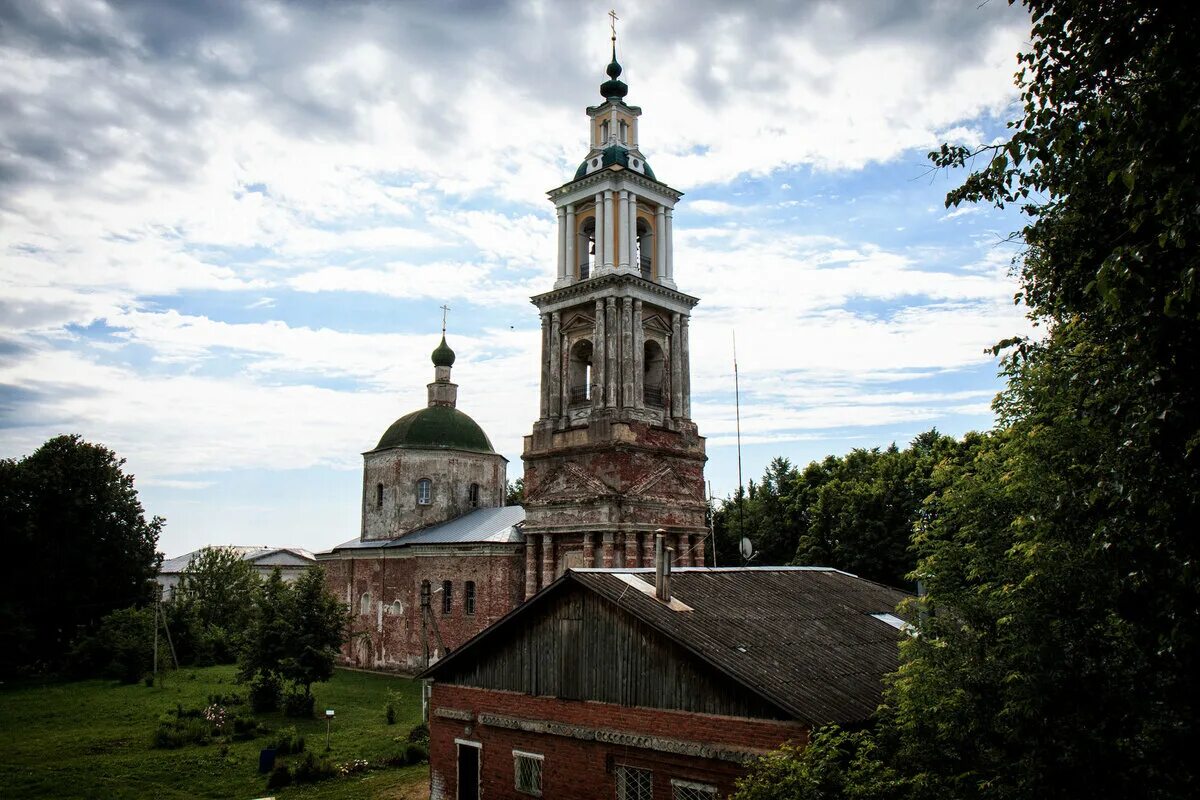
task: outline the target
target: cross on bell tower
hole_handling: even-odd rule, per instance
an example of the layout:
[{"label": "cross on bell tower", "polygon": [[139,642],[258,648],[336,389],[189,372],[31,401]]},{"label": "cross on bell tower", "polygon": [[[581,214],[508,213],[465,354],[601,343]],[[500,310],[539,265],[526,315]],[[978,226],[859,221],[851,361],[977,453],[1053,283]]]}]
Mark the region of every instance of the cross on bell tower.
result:
[{"label": "cross on bell tower", "polygon": [[703,490],[704,441],[690,417],[689,319],[698,299],[678,291],[673,274],[672,210],[683,194],[657,179],[638,144],[639,108],[624,102],[629,90],[615,52],[615,13],[610,12],[614,50],[600,90],[604,103],[586,109],[590,149],[570,182],[548,192],[558,217],[557,274],[552,290],[532,298],[542,318],[540,417],[525,440],[526,594],[531,594],[570,567],[647,565],[657,529],[675,538],[680,564],[702,563],[706,505]]}]

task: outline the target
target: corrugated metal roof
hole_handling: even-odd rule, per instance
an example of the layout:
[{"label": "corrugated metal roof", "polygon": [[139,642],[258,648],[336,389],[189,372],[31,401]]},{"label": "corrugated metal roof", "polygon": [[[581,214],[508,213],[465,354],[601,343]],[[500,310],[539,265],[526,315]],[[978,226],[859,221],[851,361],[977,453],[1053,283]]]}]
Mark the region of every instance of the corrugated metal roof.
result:
[{"label": "corrugated metal roof", "polygon": [[330,553],[360,549],[382,549],[420,545],[455,544],[518,543],[524,540],[518,526],[525,521],[525,509],[521,506],[506,506],[502,507],[481,508],[457,518],[408,533],[395,539],[381,540],[367,540],[355,539],[333,548]]},{"label": "corrugated metal roof", "polygon": [[522,630],[506,623],[534,610],[540,599],[572,582],[601,595],[774,704],[810,724],[858,722],[867,718],[880,703],[883,677],[897,668],[900,632],[872,614],[890,613],[908,594],[831,568],[749,568],[675,568],[672,573],[672,594],[687,610],[675,610],[629,584],[630,578],[653,585],[653,570],[569,570],[564,576],[426,672],[431,676],[456,659],[471,658],[470,650],[486,638]]},{"label": "corrugated metal roof", "polygon": [[[315,562],[313,555],[308,551],[301,548],[281,548],[265,546],[217,546],[210,546],[215,549],[227,549],[236,552],[242,559],[257,563],[269,556],[280,553],[290,553],[303,560]],[[159,574],[175,574],[182,573],[196,556],[206,548],[202,548],[171,559],[166,559],[161,563]]]}]

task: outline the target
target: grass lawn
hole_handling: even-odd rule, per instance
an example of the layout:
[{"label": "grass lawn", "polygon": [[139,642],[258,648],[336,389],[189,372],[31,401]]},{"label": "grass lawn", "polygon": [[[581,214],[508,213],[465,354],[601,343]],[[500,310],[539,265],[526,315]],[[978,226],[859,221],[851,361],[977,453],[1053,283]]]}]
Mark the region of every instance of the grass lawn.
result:
[{"label": "grass lawn", "polygon": [[[378,769],[317,783],[266,792],[266,776],[257,772],[259,750],[272,740],[271,734],[247,742],[192,744],[174,750],[152,749],[151,738],[160,717],[180,703],[185,708],[204,707],[210,694],[247,696],[247,688],[234,683],[234,666],[186,669],[166,675],[165,686],[124,685],[98,680],[66,683],[23,681],[0,686],[0,798],[260,798],[417,798],[427,796],[428,765]],[[328,708],[336,709],[328,757],[337,764],[360,758],[375,764],[403,752],[407,732],[420,721],[420,684],[405,678],[339,670],[330,682],[314,686],[318,715]],[[321,755],[325,744],[324,719],[296,720],[274,713],[256,716],[274,731],[294,724],[307,738],[307,749]],[[389,689],[404,696],[393,726],[385,724],[384,706]],[[248,706],[232,707],[248,715]],[[294,765],[296,755],[281,760]]]}]

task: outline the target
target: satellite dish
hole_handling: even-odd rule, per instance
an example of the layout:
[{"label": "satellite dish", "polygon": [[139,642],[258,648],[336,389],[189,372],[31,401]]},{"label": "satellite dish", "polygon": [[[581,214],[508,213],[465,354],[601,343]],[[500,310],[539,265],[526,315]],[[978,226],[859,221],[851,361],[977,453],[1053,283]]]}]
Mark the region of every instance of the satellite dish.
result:
[{"label": "satellite dish", "polygon": [[740,551],[743,558],[748,560],[752,557],[754,550],[751,540],[747,537],[742,537],[740,544]]}]

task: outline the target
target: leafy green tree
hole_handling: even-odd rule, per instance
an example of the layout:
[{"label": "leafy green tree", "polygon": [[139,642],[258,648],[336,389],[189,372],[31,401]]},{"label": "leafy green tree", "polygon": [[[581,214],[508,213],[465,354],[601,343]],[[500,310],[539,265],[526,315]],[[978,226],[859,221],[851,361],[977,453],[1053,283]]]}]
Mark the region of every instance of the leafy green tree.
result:
[{"label": "leafy green tree", "polygon": [[506,482],[505,506],[522,505],[524,496],[524,487],[523,478],[517,478],[514,482]]},{"label": "leafy green tree", "polygon": [[264,582],[255,599],[253,618],[239,661],[239,678],[270,690],[287,682],[300,689],[308,709],[312,707],[311,685],[331,678],[339,649],[346,639],[349,617],[344,605],[326,590],[324,572],[319,566],[307,569],[291,586],[284,582],[278,569]]},{"label": "leafy green tree", "polygon": [[49,440],[28,457],[0,461],[0,523],[6,555],[0,581],[0,673],[10,673],[19,668],[58,667],[77,636],[93,630],[101,618],[117,609],[150,602],[154,595],[154,580],[161,558],[155,548],[164,521],[158,517],[147,520],[133,483],[133,476],[123,472],[124,461],[106,447],[85,442],[79,435],[62,435]]},{"label": "leafy green tree", "polygon": [[[873,760],[898,774],[885,797],[993,797],[1194,798],[1198,788],[1194,756],[1200,683],[1200,546],[1195,520],[1200,509],[1200,358],[1200,298],[1196,292],[1200,210],[1200,14],[1189,4],[1025,0],[1034,21],[1030,49],[1020,56],[1023,112],[1007,142],[975,151],[947,146],[933,156],[942,167],[984,162],[947,201],[1019,202],[1026,216],[1021,298],[1048,334],[1041,340],[1004,342],[1007,388],[996,402],[1001,427],[968,462],[934,470],[935,490],[917,527],[918,573],[930,590],[871,736]],[[790,768],[810,772],[829,752],[815,742]],[[870,797],[857,775],[845,773],[831,792]],[[829,797],[805,787],[777,797]]]},{"label": "leafy green tree", "polygon": [[[123,608],[111,612],[101,619],[94,632],[81,636],[74,645],[69,662],[70,674],[79,678],[103,676],[129,683],[136,683],[153,670],[155,613],[153,606]],[[169,660],[164,640],[159,656]]]},{"label": "leafy green tree", "polygon": [[201,664],[228,663],[234,660],[250,625],[255,593],[261,581],[251,565],[232,547],[208,547],[201,550],[186,567],[181,575],[175,602],[170,608],[178,623],[180,644],[185,660]]}]

